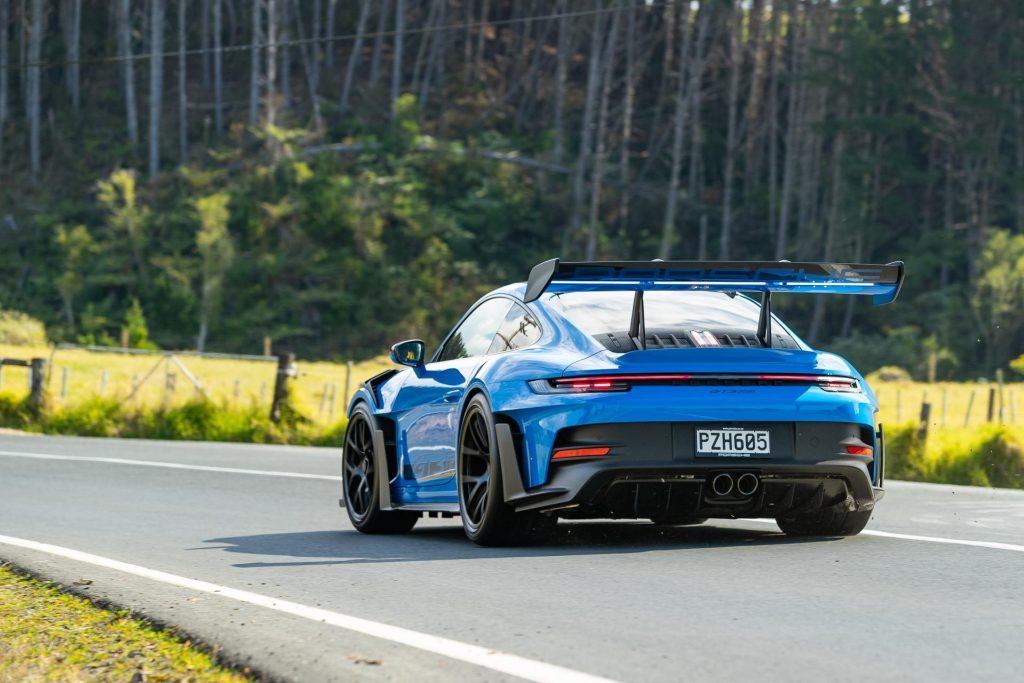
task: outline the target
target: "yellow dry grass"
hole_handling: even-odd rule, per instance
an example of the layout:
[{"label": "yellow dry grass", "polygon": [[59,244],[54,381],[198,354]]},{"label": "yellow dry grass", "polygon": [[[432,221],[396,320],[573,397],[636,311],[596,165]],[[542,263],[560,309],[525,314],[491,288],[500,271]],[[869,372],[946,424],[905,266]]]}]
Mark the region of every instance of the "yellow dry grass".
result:
[{"label": "yellow dry grass", "polygon": [[[131,401],[140,405],[155,406],[166,401],[173,405],[195,397],[197,393],[184,371],[160,356],[141,355],[0,345],[0,357],[28,359],[34,357],[51,359],[48,388],[50,398],[57,405],[70,405],[97,395],[128,398],[134,387],[150,374]],[[934,427],[961,428],[986,424],[990,390],[995,389],[994,421],[999,422],[999,392],[996,384],[957,382],[928,383],[912,382],[871,382],[880,403],[879,421],[890,425],[918,420],[923,400],[931,403],[931,421]],[[393,366],[385,355],[372,360],[354,363],[350,374],[346,363],[297,361],[298,375],[294,383],[297,405],[303,413],[319,424],[331,424],[342,418],[351,395],[365,379]],[[198,379],[206,394],[214,400],[237,404],[256,403],[269,409],[277,365],[271,361],[253,361],[176,356],[177,360]],[[1005,383],[1002,394],[1002,423],[1024,425],[1024,382]],[[27,394],[28,372],[23,368],[3,367],[2,390],[19,395]],[[65,369],[67,373],[67,389],[63,389]],[[348,394],[344,391],[348,374]],[[168,384],[168,373],[174,376]]]},{"label": "yellow dry grass", "polygon": [[[34,348],[0,345],[0,357],[27,359],[38,357],[50,359],[47,391],[55,406],[70,405],[98,395],[128,400],[134,386],[140,385],[132,400],[133,404],[152,406],[181,403],[196,397],[198,393],[183,368],[161,356],[44,348]],[[294,396],[300,410],[318,424],[334,423],[343,416],[350,396],[366,378],[393,366],[385,356],[375,359],[352,364],[351,374],[346,363],[297,361],[298,375],[294,382]],[[215,401],[242,404],[256,403],[269,409],[276,373],[276,362],[175,356],[176,361],[197,379],[208,397]],[[28,369],[6,366],[2,372],[2,390],[20,396],[28,392]],[[344,394],[348,375],[348,395]]]},{"label": "yellow dry grass", "polygon": [[[925,383],[915,382],[871,382],[871,386],[879,400],[880,408],[878,420],[886,424],[897,424],[919,421],[923,402],[931,404],[930,423],[933,427],[956,429],[979,426],[988,423],[988,408],[990,395],[994,390],[993,421],[1009,425],[1024,425],[1024,383],[1019,382],[1003,384],[1001,399],[998,385],[994,383],[954,382]],[[1000,420],[1000,404],[1002,409]]]},{"label": "yellow dry grass", "polygon": [[53,586],[17,574],[0,564],[0,683],[38,681],[80,682],[141,680],[240,683],[252,679],[219,666],[210,655],[195,648],[189,643],[132,618],[127,612],[114,612],[96,607],[84,599],[61,592]]}]

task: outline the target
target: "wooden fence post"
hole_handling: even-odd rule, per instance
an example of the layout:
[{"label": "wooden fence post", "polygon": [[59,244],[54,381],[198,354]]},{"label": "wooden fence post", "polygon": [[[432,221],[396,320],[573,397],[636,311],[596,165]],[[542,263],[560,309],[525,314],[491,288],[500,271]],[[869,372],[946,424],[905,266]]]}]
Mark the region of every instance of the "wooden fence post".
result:
[{"label": "wooden fence post", "polygon": [[990,424],[993,420],[994,416],[995,405],[996,391],[995,387],[990,387],[989,392],[989,396],[987,414],[987,420]]},{"label": "wooden fence post", "polygon": [[964,428],[968,427],[972,408],[975,397],[975,391],[973,388],[970,393],[963,424]]},{"label": "wooden fence post", "polygon": [[930,420],[931,408],[931,404],[926,401],[923,401],[921,407],[920,415],[919,419],[917,436],[920,443],[924,443],[927,438]]},{"label": "wooden fence post", "polygon": [[270,419],[275,423],[280,421],[282,406],[287,402],[288,392],[288,382],[290,378],[296,376],[297,372],[295,365],[295,355],[292,353],[282,353],[278,355],[278,366],[276,375],[270,415]]},{"label": "wooden fence post", "polygon": [[62,370],[61,395],[61,400],[66,400],[68,393],[69,370],[67,367],[63,367]]},{"label": "wooden fence post", "polygon": [[1001,425],[1004,421],[1004,378],[1002,369],[997,369],[996,374],[998,390],[998,420]]},{"label": "wooden fence post", "polygon": [[328,397],[329,383],[324,383],[320,399],[318,415],[322,420]]},{"label": "wooden fence post", "polygon": [[351,378],[353,367],[353,362],[348,360],[346,367],[345,381],[344,388],[344,392],[343,401],[348,402],[350,398],[350,386]]},{"label": "wooden fence post", "polygon": [[30,407],[34,410],[40,410],[45,405],[45,370],[46,360],[42,358],[33,358],[30,363],[29,384],[30,382],[29,401]]}]

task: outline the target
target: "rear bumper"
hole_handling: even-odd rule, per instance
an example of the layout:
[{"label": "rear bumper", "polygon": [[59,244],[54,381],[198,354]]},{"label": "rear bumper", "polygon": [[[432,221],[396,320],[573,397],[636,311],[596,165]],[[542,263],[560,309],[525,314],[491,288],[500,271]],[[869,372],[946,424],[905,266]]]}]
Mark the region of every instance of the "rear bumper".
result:
[{"label": "rear bumper", "polygon": [[[560,462],[551,466],[549,479],[544,485],[527,489],[522,486],[514,440],[507,425],[499,425],[498,443],[503,475],[505,500],[520,510],[555,512],[560,516],[578,518],[649,518],[663,515],[724,518],[789,516],[835,507],[853,511],[871,510],[884,494],[880,478],[873,477],[876,464],[857,457],[836,457],[793,459],[787,462],[744,459],[705,459],[674,457],[645,448],[644,457],[628,454]],[[716,495],[710,483],[719,474],[729,474],[735,479],[746,472],[757,477],[757,488],[748,495]],[[878,465],[882,459],[882,439],[876,441]]]}]

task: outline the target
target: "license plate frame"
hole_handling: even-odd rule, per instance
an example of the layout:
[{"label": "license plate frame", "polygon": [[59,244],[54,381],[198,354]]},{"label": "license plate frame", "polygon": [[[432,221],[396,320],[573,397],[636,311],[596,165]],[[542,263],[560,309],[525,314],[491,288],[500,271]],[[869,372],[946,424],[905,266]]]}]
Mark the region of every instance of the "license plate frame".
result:
[{"label": "license plate frame", "polygon": [[771,434],[769,429],[763,428],[731,427],[696,427],[694,431],[694,452],[697,457],[728,458],[771,458]]}]

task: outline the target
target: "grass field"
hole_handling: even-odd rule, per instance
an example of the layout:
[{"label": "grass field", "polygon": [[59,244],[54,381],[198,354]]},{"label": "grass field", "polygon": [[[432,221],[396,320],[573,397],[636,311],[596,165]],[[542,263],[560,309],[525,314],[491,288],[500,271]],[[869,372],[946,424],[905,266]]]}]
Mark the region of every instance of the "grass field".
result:
[{"label": "grass field", "polygon": [[[140,385],[130,402],[137,406],[179,405],[200,396],[183,369],[174,362],[158,355],[134,355],[76,350],[19,347],[0,345],[0,357],[25,359],[40,357],[49,359],[48,395],[55,408],[71,406],[97,396],[127,401],[135,385]],[[354,363],[350,374],[346,363],[297,361],[298,375],[294,382],[294,399],[298,410],[316,423],[324,425],[336,422],[344,416],[348,398],[366,378],[393,366],[385,356],[374,360]],[[255,403],[269,410],[276,372],[276,362],[175,356],[176,360],[196,378],[208,397],[214,401],[246,406]],[[28,392],[28,369],[8,366],[3,368],[0,389],[19,398]],[[349,377],[349,393],[345,395],[347,373]]]},{"label": "grass field", "polygon": [[188,642],[134,619],[126,612],[115,612],[99,608],[82,598],[62,592],[53,586],[15,573],[8,567],[0,564],[0,683],[32,681],[57,681],[70,683],[92,681],[182,681],[220,683],[241,683],[251,678],[220,667],[210,655],[195,648]]}]

